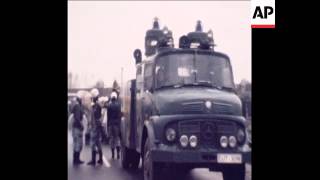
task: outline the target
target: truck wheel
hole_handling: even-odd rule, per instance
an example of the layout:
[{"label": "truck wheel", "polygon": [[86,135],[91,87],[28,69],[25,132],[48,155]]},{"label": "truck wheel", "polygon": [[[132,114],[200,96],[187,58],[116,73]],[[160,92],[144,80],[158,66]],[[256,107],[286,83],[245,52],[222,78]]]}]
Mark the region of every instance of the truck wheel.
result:
[{"label": "truck wheel", "polygon": [[239,165],[233,165],[229,167],[224,168],[222,172],[223,174],[223,180],[245,180],[245,165],[243,164]]},{"label": "truck wheel", "polygon": [[129,149],[127,148],[123,145],[121,147],[121,153],[120,158],[121,156],[121,162],[122,168],[127,169],[129,168],[129,156],[130,158],[129,153]]},{"label": "truck wheel", "polygon": [[134,150],[132,150],[130,156],[131,158],[132,156],[131,163],[131,168],[135,170],[138,169],[140,161],[140,154]]},{"label": "truck wheel", "polygon": [[156,180],[161,179],[160,176],[160,167],[158,167],[157,163],[153,162],[151,155],[151,150],[150,145],[149,138],[147,138],[144,146],[143,163],[143,174],[144,180]]}]

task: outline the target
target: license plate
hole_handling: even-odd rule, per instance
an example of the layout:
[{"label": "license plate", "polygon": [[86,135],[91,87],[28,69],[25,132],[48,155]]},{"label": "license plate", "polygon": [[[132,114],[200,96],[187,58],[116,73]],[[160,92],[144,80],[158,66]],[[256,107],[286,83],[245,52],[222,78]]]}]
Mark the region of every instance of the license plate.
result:
[{"label": "license plate", "polygon": [[217,162],[220,163],[238,164],[242,163],[242,155],[240,154],[218,154],[217,157]]}]

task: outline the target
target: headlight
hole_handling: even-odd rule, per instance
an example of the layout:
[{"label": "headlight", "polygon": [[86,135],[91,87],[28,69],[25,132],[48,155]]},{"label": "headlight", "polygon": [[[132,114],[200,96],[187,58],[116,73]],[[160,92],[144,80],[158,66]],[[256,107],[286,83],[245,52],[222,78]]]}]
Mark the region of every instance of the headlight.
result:
[{"label": "headlight", "polygon": [[176,133],[174,129],[170,128],[169,127],[166,131],[166,139],[171,142],[175,140],[176,137]]},{"label": "headlight", "polygon": [[196,42],[190,44],[190,48],[195,49],[193,48],[198,48],[200,45],[200,43]]},{"label": "headlight", "polygon": [[156,46],[158,44],[157,40],[152,40],[150,44],[152,46]]},{"label": "headlight", "polygon": [[237,133],[237,139],[241,145],[242,144],[243,144],[245,140],[245,133],[243,129],[239,129]]},{"label": "headlight", "polygon": [[184,135],[183,134],[180,138],[180,143],[182,147],[187,147],[188,143],[188,136]]},{"label": "headlight", "polygon": [[191,135],[189,139],[190,145],[190,146],[194,148],[195,147],[197,146],[197,141],[198,141],[196,136],[195,135]]},{"label": "headlight", "polygon": [[230,136],[229,139],[229,146],[233,148],[236,147],[237,141],[235,137],[236,136]]},{"label": "headlight", "polygon": [[226,148],[228,144],[228,138],[225,136],[221,136],[220,141],[220,143],[221,147]]}]

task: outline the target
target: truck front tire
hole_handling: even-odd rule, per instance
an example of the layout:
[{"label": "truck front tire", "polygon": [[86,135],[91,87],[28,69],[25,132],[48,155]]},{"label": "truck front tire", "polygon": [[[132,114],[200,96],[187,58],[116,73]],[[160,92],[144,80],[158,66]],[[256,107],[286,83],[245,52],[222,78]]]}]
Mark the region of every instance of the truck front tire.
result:
[{"label": "truck front tire", "polygon": [[160,174],[161,168],[158,163],[153,162],[151,155],[151,150],[150,145],[149,138],[147,138],[144,146],[143,161],[143,176],[144,180],[156,180],[161,179]]},{"label": "truck front tire", "polygon": [[121,163],[123,168],[126,169],[130,168],[134,169],[138,169],[138,168],[140,161],[140,154],[134,150],[128,148],[123,145],[122,144],[121,151]]},{"label": "truck front tire", "polygon": [[140,155],[137,151],[136,153],[136,150],[132,150],[130,154],[131,158],[132,158],[131,161],[131,168],[135,170],[138,169],[140,161]]},{"label": "truck front tire", "polygon": [[229,167],[225,167],[222,171],[223,176],[223,180],[245,180],[245,164],[240,164],[242,165],[232,165]]}]

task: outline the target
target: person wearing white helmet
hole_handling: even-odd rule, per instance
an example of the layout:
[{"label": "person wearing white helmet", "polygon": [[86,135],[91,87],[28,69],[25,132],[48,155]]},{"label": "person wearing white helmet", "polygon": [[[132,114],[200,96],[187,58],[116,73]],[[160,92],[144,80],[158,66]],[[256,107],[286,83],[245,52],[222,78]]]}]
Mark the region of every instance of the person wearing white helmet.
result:
[{"label": "person wearing white helmet", "polygon": [[93,88],[90,93],[91,93],[92,97],[98,97],[99,95],[99,90],[95,88]]},{"label": "person wearing white helmet", "polygon": [[117,100],[117,97],[118,95],[116,91],[113,91],[110,95],[111,100]]},{"label": "person wearing white helmet", "polygon": [[72,128],[73,144],[73,164],[76,165],[84,163],[84,162],[80,160],[80,154],[82,149],[83,143],[83,130],[84,128],[82,123],[84,112],[82,104],[82,100],[81,100],[83,93],[82,91],[78,91],[76,100],[77,102],[73,108],[71,112],[72,114],[73,112],[74,120],[72,124]]},{"label": "person wearing white helmet", "polygon": [[114,160],[114,151],[116,147],[117,153],[117,159],[121,158],[120,157],[120,126],[121,110],[121,106],[118,100],[117,99],[117,93],[113,91],[111,94],[111,101],[107,106],[107,116],[108,122],[107,122],[109,137],[110,135],[110,145],[111,147],[112,157]]},{"label": "person wearing white helmet", "polygon": [[93,98],[92,113],[92,117],[90,123],[90,128],[91,126],[90,133],[90,138],[92,154],[92,158],[90,162],[88,162],[88,165],[93,165],[93,167],[96,163],[96,153],[98,153],[99,157],[98,164],[102,165],[101,164],[103,163],[102,156],[103,158],[101,143],[101,139],[103,131],[102,122],[102,117],[101,110],[102,110],[100,105],[98,101],[99,97],[99,91],[96,89],[92,89],[91,93]]},{"label": "person wearing white helmet", "polygon": [[101,109],[102,119],[102,142],[106,144],[108,144],[107,129],[107,113],[106,104],[108,101],[108,97],[106,96],[101,96],[98,100],[100,107],[101,105],[102,111]]}]

